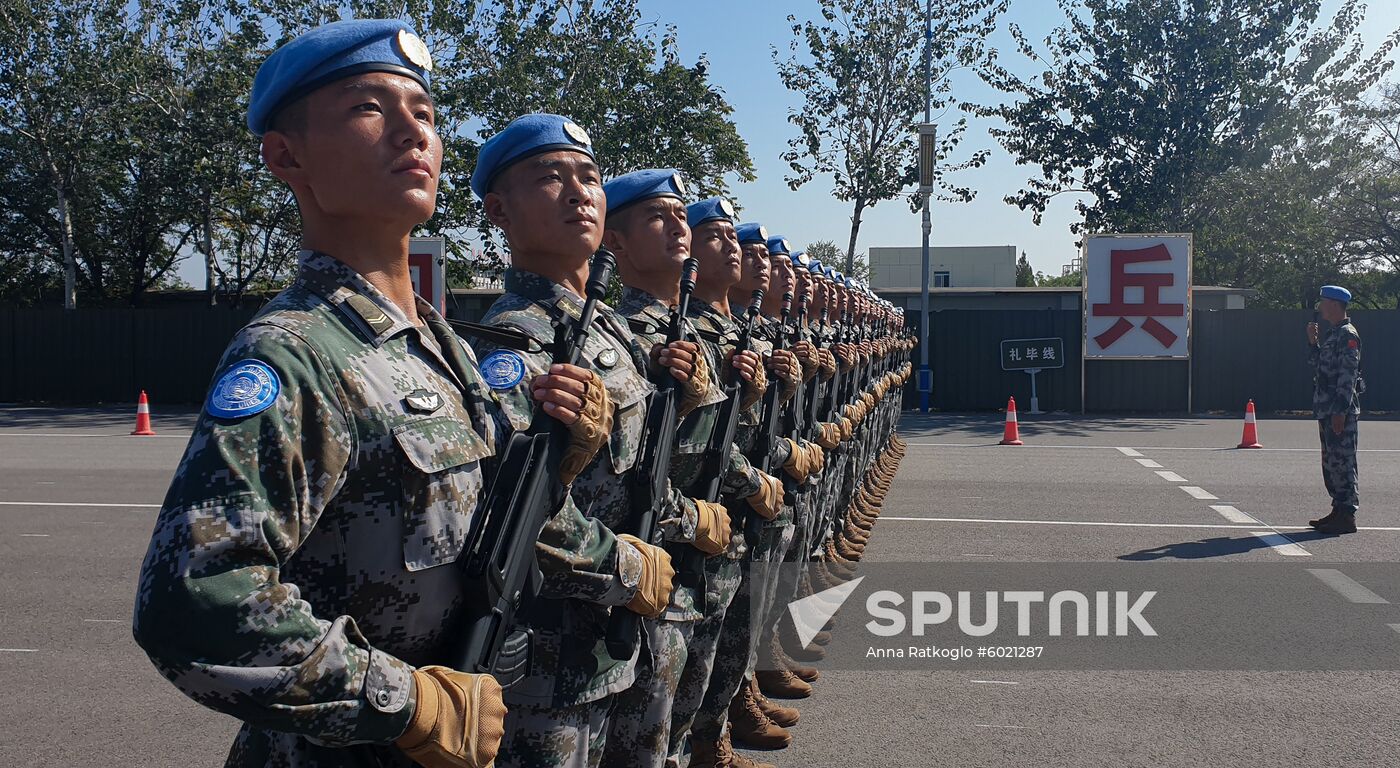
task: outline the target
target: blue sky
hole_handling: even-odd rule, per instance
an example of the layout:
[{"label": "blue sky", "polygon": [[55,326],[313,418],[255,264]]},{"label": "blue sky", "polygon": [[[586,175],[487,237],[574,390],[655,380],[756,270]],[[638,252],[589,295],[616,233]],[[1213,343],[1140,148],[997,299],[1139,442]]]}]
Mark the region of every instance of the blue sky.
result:
[{"label": "blue sky", "polygon": [[[814,13],[816,4],[810,0],[720,0],[707,3],[641,0],[643,19],[676,25],[683,60],[689,63],[702,53],[709,54],[711,82],[723,89],[735,111],[733,118],[750,148],[758,179],[732,186],[746,219],[762,221],[770,231],[800,244],[832,239],[844,250],[849,237],[851,206],[831,197],[831,179],[819,177],[793,192],[783,180],[788,169],[779,156],[797,130],[786,122],[789,109],[801,106],[801,97],[784,89],[769,51],[775,45],[785,52],[790,36],[788,14],[803,19]],[[1028,213],[1003,203],[1003,197],[1020,189],[1029,174],[1015,163],[987,133],[988,123],[969,116],[970,126],[958,154],[963,158],[980,147],[993,149],[988,165],[961,173],[959,183],[978,189],[977,199],[967,204],[934,203],[932,243],[936,245],[1014,245],[1026,252],[1033,268],[1054,275],[1077,253],[1068,227],[1077,217],[1068,195],[1057,200],[1038,228]],[[892,200],[865,211],[857,251],[876,246],[919,245],[921,233],[919,215],[910,213],[904,200]],[[1017,54],[1004,27],[1013,21],[1037,41],[1064,19],[1054,0],[1013,0],[992,43],[1002,51],[1002,62],[1014,67],[1025,60]],[[1372,0],[1361,35],[1372,48],[1387,34],[1400,26],[1400,0]],[[969,73],[953,82],[955,99],[994,102],[998,96]],[[1323,0],[1324,18],[1330,18],[1340,0]],[[949,125],[960,115],[949,112],[942,120]]]},{"label": "blue sky", "polygon": [[[780,156],[797,130],[787,122],[788,110],[801,107],[801,97],[784,89],[771,56],[773,45],[785,51],[790,37],[789,13],[802,20],[816,11],[815,0],[712,0],[704,4],[671,0],[639,0],[644,22],[675,25],[682,61],[692,63],[702,54],[709,56],[711,81],[723,91],[735,111],[732,116],[748,145],[758,178],[749,184],[733,179],[733,197],[743,208],[744,219],[762,221],[770,231],[803,246],[817,240],[833,240],[844,250],[849,237],[851,207],[831,196],[831,178],[818,177],[794,192],[783,181],[788,168]],[[1018,168],[987,132],[989,122],[969,116],[970,126],[955,161],[985,147],[992,150],[988,165],[960,173],[957,183],[979,190],[975,201],[964,204],[934,203],[931,243],[935,245],[1013,245],[1026,252],[1034,269],[1055,275],[1077,254],[1068,226],[1077,219],[1070,195],[1057,199],[1037,228],[1029,214],[1003,202],[1003,197],[1019,190],[1029,176],[1027,167]],[[918,245],[921,223],[902,200],[886,201],[865,211],[857,248]],[[1013,0],[991,44],[1002,51],[1002,62],[1014,68],[1024,61],[1015,51],[1005,26],[1013,21],[1037,41],[1064,20],[1054,0]],[[1400,0],[1373,0],[1360,34],[1371,49],[1400,25]],[[993,103],[1000,97],[965,70],[954,81],[955,100]],[[180,264],[180,276],[193,286],[204,286],[202,260],[193,257]],[[1329,19],[1341,0],[1323,0],[1323,17]],[[948,126],[962,116],[955,111],[934,118]]]}]

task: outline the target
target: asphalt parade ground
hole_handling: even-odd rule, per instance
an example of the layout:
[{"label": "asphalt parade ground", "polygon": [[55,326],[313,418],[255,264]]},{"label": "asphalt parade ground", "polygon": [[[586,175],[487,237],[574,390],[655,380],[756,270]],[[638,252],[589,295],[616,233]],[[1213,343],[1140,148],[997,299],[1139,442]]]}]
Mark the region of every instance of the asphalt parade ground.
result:
[{"label": "asphalt parade ground", "polygon": [[[1400,753],[1400,671],[1400,626],[1400,580],[1384,576],[1400,545],[1400,422],[1362,420],[1359,534],[1325,537],[1306,530],[1306,520],[1326,512],[1315,421],[1262,418],[1258,429],[1264,450],[1231,450],[1241,440],[1239,419],[1022,417],[1020,447],[997,446],[1003,424],[996,414],[923,416],[906,412],[899,431],[909,445],[864,558],[866,563],[1175,563],[1186,569],[1219,563],[1273,563],[1299,575],[1279,581],[1299,610],[1360,621],[1394,636],[1392,654],[1371,671],[1141,670],[968,671],[955,665],[919,670],[824,668],[787,750],[757,755],[780,766],[1223,766],[1365,766],[1393,764]],[[237,724],[186,699],[160,677],[131,639],[130,617],[137,574],[158,506],[187,440],[194,415],[155,411],[156,437],[131,437],[131,410],[8,408],[0,408],[0,638],[0,766],[220,766]],[[842,611],[835,633],[865,631]]]}]

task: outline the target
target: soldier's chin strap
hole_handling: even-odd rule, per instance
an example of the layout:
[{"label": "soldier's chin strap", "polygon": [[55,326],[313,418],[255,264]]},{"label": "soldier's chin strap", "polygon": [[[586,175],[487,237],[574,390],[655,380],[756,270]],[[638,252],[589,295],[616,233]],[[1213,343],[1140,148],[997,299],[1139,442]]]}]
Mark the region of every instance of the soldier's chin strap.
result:
[{"label": "soldier's chin strap", "polygon": [[486,325],[466,321],[454,320],[448,320],[449,324],[455,329],[467,335],[497,344],[499,346],[517,351],[535,353],[542,352],[543,348],[540,344],[526,334],[506,328]]}]

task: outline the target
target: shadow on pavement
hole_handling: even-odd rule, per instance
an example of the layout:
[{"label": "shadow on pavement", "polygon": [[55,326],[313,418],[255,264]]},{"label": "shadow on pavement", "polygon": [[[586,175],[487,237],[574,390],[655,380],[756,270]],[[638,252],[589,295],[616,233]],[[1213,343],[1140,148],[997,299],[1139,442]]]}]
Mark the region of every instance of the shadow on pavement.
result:
[{"label": "shadow on pavement", "polygon": [[[1118,560],[1131,561],[1148,561],[1166,559],[1199,559],[1239,554],[1259,549],[1267,548],[1271,545],[1260,537],[1250,535],[1234,538],[1223,536],[1184,542],[1145,549],[1119,556]],[[1286,534],[1287,538],[1296,543],[1300,543],[1336,537],[1314,531],[1297,532],[1291,531]]]}]

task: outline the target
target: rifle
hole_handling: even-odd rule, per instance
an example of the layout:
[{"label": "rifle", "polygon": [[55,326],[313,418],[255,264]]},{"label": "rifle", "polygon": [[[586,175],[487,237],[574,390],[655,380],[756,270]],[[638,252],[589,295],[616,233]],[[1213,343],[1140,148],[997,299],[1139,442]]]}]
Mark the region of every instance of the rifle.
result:
[{"label": "rifle", "polygon": [[[777,448],[777,443],[780,438],[780,419],[782,415],[781,383],[775,381],[764,396],[760,432],[753,452],[748,457],[753,465],[767,474],[772,474],[772,458]],[[791,293],[783,293],[781,311],[782,322],[785,324],[789,314],[793,297]],[[773,351],[783,351],[786,347],[786,339],[780,327],[773,338]]]},{"label": "rifle", "polygon": [[[631,519],[629,527],[636,537],[650,544],[655,536],[657,510],[668,495],[670,466],[676,436],[679,389],[679,382],[666,371],[648,401],[647,419],[643,436],[643,453],[631,476]],[[636,650],[640,615],[625,609],[613,609],[605,633],[605,643],[610,656],[616,660],[629,660]],[[684,323],[698,270],[698,260],[688,257],[683,263],[678,304],[672,314],[666,340],[667,345],[683,339]],[[692,587],[695,576],[695,557],[703,554],[692,546],[684,544],[684,550],[668,547],[674,559],[677,581]],[[703,557],[700,557],[700,576],[703,591]]]},{"label": "rifle", "polygon": [[[805,395],[807,386],[804,382],[799,382],[792,400],[791,408],[784,413],[783,432],[795,442],[801,440],[806,432],[807,426],[804,422],[806,407]],[[790,342],[794,346],[801,338],[801,322],[805,317],[807,296],[804,292],[798,295],[798,307],[796,313],[796,319],[790,330],[788,330],[789,313],[785,302],[781,332],[791,333]]]},{"label": "rifle", "polygon": [[[449,666],[462,671],[496,674],[507,687],[529,674],[533,630],[517,627],[515,617],[525,603],[539,593],[543,578],[536,560],[535,545],[546,522],[564,503],[568,492],[558,480],[559,468],[570,439],[568,427],[537,406],[527,430],[511,434],[481,506],[482,512],[468,536],[466,552],[459,561],[465,577],[474,583],[468,594],[467,622],[460,641],[450,648]],[[600,248],[591,259],[584,306],[578,319],[570,320],[566,315],[554,321],[553,363],[578,364],[598,304],[606,293],[615,261],[612,252]],[[501,669],[497,668],[503,653],[512,661]]]},{"label": "rifle", "polygon": [[[700,496],[711,503],[720,500],[723,475],[727,468],[733,448],[739,420],[742,382],[737,374],[732,374],[733,381],[725,386],[726,399],[720,409],[707,451],[701,477],[704,484]],[[748,351],[751,346],[754,323],[759,311],[763,296],[763,290],[755,290],[752,294],[752,303],[745,313],[745,321],[735,348],[736,353]],[[761,531],[762,518],[749,509],[744,526],[745,535],[754,530],[754,540]]]},{"label": "rifle", "polygon": [[[819,397],[818,394],[821,390],[821,375],[814,376],[810,385],[808,395],[809,400],[805,423],[810,431],[822,418],[821,406],[829,399],[830,391],[827,392],[827,397]],[[828,318],[828,310],[824,304],[821,313],[819,329],[824,326]],[[819,336],[819,347],[828,343],[826,336]]]}]

